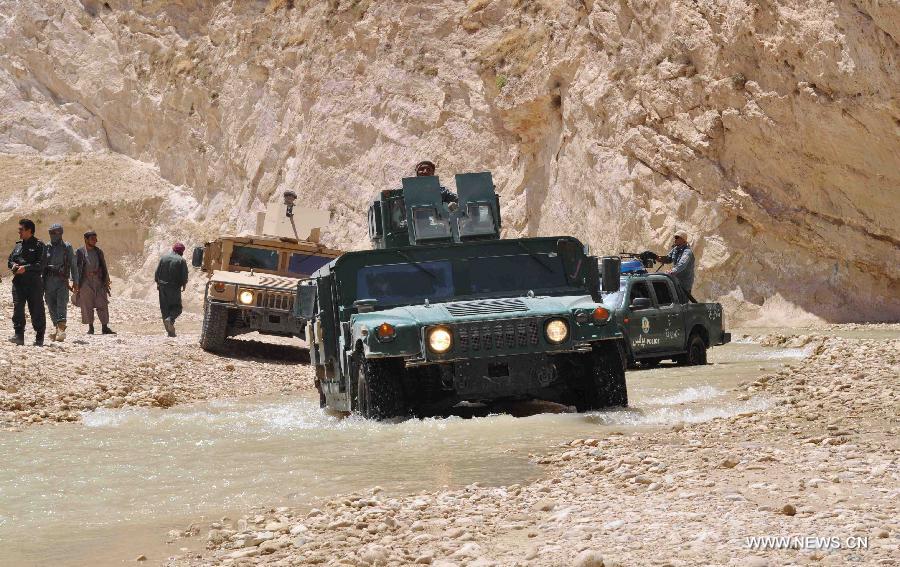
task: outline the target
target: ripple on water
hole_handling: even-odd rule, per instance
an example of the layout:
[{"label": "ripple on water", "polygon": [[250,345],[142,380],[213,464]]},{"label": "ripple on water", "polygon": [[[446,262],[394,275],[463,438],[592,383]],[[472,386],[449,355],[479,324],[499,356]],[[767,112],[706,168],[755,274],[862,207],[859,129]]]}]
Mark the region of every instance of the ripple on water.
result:
[{"label": "ripple on water", "polygon": [[656,397],[652,397],[642,401],[640,405],[649,405],[653,406],[664,405],[673,405],[713,399],[725,394],[723,390],[712,386],[707,385],[699,387],[690,387],[675,393]]},{"label": "ripple on water", "polygon": [[680,422],[685,423],[699,423],[719,418],[731,417],[741,413],[762,411],[771,407],[772,402],[766,398],[756,397],[744,402],[724,404],[697,408],[664,406],[655,408],[633,407],[612,411],[585,414],[584,418],[593,423],[604,425],[621,425],[634,427],[647,426],[673,425]]}]

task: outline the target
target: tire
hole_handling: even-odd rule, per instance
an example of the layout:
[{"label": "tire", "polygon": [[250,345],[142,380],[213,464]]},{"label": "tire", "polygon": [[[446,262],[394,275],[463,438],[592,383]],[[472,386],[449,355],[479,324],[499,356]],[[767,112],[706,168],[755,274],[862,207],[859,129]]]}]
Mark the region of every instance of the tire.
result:
[{"label": "tire", "polygon": [[226,306],[208,302],[205,309],[200,341],[201,348],[209,352],[218,352],[223,349],[227,335],[228,315],[228,310]]},{"label": "tire", "polygon": [[367,360],[358,352],[353,365],[356,376],[356,408],[359,414],[367,419],[382,420],[405,415],[407,410],[402,388],[401,376],[404,370],[403,359],[383,359]]},{"label": "tire", "polygon": [[597,410],[610,407],[626,407],[628,403],[627,390],[625,376],[625,359],[619,343],[614,341],[606,341],[596,346],[591,353],[583,355],[580,371],[576,373],[570,383],[570,399],[578,412]]},{"label": "tire", "polygon": [[704,365],[707,364],[707,347],[705,342],[699,334],[695,332],[689,336],[687,352],[683,355],[679,356],[676,361],[679,365],[686,366]]}]

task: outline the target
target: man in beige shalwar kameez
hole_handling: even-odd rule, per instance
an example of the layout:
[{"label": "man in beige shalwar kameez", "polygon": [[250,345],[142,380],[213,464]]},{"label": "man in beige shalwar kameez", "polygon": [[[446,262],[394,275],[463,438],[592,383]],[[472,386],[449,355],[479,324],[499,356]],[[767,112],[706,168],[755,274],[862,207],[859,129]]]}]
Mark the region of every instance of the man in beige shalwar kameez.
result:
[{"label": "man in beige shalwar kameez", "polygon": [[80,276],[75,288],[77,305],[81,308],[82,323],[88,325],[88,334],[94,334],[94,313],[95,309],[102,326],[102,334],[116,334],[109,326],[109,315],[108,308],[111,283],[107,266],[103,252],[97,245],[97,236],[95,231],[89,231],[84,234],[85,245],[76,251],[76,262]]}]

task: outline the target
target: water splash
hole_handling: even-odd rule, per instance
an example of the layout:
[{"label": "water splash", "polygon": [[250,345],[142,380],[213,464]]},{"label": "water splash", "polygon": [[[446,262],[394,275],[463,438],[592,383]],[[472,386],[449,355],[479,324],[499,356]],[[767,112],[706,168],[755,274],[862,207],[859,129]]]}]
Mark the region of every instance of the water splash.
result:
[{"label": "water splash", "polygon": [[674,405],[706,400],[711,400],[724,394],[724,390],[708,385],[699,387],[690,387],[673,394],[649,398],[643,401],[642,404],[654,406],[661,405]]}]

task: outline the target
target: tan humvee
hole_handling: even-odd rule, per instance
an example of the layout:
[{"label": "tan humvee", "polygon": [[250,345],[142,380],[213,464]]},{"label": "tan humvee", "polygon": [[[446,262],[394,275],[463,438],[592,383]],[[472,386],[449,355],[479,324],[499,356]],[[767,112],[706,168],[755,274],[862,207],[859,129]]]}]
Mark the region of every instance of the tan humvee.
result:
[{"label": "tan humvee", "polygon": [[295,193],[287,191],[283,202],[270,204],[265,213],[260,213],[257,219],[257,235],[243,236],[223,236],[194,249],[192,264],[208,274],[204,305],[204,317],[200,343],[204,350],[213,351],[221,349],[227,338],[255,331],[261,334],[305,338],[305,322],[293,311],[298,282],[340,255],[341,251],[327,248],[318,243],[320,228],[329,221],[329,212],[294,207]]}]

